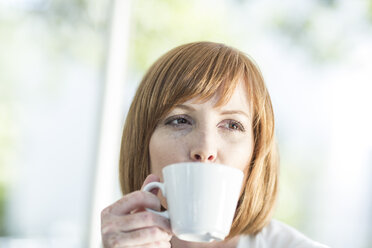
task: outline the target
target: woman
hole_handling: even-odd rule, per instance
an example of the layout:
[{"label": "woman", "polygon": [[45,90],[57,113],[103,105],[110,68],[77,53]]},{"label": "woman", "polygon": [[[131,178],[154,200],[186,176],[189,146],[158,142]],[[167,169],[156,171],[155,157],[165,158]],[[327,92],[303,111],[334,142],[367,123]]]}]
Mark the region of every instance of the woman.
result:
[{"label": "woman", "polygon": [[[271,218],[277,194],[278,161],[274,136],[274,119],[271,101],[260,72],[254,63],[240,51],[222,44],[207,42],[198,42],[180,46],[168,52],[155,62],[145,75],[137,91],[128,114],[123,133],[119,169],[121,186],[124,197],[102,211],[102,239],[105,247],[219,247],[258,248],[325,247],[307,238],[293,229]],[[161,169],[166,165],[187,161],[221,163],[244,171],[244,184],[229,235],[223,242],[197,243],[183,241],[172,235],[169,221],[161,216],[145,211],[145,207],[158,210],[167,208],[166,200],[157,189],[151,193],[141,191],[142,187],[152,181],[162,181]]]}]

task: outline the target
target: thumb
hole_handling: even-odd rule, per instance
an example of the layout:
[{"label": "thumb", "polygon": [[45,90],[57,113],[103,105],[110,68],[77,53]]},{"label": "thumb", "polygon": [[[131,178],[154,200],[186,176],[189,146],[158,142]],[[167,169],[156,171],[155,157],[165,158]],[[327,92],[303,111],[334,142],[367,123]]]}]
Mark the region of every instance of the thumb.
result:
[{"label": "thumb", "polygon": [[[142,184],[141,190],[143,190],[144,186],[152,182],[160,182],[160,178],[157,175],[151,174],[147,176],[143,183],[143,186]],[[156,195],[157,195],[157,194],[159,190],[157,187],[156,189],[152,189],[150,192]]]}]

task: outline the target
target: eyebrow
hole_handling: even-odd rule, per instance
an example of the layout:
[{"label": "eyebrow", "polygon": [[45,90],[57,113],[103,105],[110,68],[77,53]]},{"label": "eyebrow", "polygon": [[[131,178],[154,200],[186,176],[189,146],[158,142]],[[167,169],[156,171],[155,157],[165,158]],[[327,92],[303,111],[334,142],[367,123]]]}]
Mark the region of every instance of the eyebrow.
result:
[{"label": "eyebrow", "polygon": [[235,114],[239,114],[243,115],[249,119],[250,119],[249,115],[245,112],[240,110],[226,110],[221,112],[222,115]]},{"label": "eyebrow", "polygon": [[[220,114],[224,115],[235,114],[240,114],[248,118],[249,120],[250,118],[250,116],[245,112],[241,110],[225,110],[220,113]],[[181,105],[176,105],[175,108],[178,108],[190,111],[195,111],[195,108],[192,107],[187,105],[179,104]]]},{"label": "eyebrow", "polygon": [[193,107],[181,104],[180,105],[176,105],[174,108],[178,108],[190,111],[195,111],[195,107],[194,109]]}]

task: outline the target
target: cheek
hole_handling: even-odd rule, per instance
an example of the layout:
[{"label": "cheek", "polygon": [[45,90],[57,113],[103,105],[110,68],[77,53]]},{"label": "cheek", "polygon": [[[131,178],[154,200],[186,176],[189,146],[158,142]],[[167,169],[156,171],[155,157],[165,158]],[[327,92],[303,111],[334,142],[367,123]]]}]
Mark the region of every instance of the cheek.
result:
[{"label": "cheek", "polygon": [[252,155],[252,148],[250,145],[248,149],[241,149],[240,152],[239,156],[236,157],[239,158],[240,158],[238,163],[239,165],[239,169],[242,169],[240,170],[245,171],[249,165],[251,161]]},{"label": "cheek", "polygon": [[[252,159],[253,151],[253,146],[254,146],[253,142],[247,142],[247,144],[237,151],[235,158],[236,160],[234,161],[236,165],[236,168],[240,169],[244,174],[243,182],[246,182],[248,175],[249,167]],[[243,192],[245,188],[245,183],[243,183],[241,189],[240,195],[242,195]]]},{"label": "cheek", "polygon": [[162,159],[164,151],[164,145],[167,143],[164,143],[162,139],[158,139],[156,134],[154,133],[150,140],[149,146],[150,164],[151,172],[152,174],[156,174],[158,176],[162,179],[161,171],[163,167],[164,166],[160,166],[163,164]]},{"label": "cheek", "polygon": [[253,152],[253,142],[250,140],[241,140],[240,142],[234,143],[230,143],[225,147],[224,152],[224,157],[228,163],[226,164],[230,164],[235,168],[242,170],[240,171],[246,172],[251,161],[252,156]]},{"label": "cheek", "polygon": [[157,132],[155,131],[150,140],[149,149],[150,155],[150,159],[151,173],[158,175],[162,180],[162,168],[168,165],[173,163],[182,161],[182,155],[181,142],[173,137],[164,133],[159,131]]}]

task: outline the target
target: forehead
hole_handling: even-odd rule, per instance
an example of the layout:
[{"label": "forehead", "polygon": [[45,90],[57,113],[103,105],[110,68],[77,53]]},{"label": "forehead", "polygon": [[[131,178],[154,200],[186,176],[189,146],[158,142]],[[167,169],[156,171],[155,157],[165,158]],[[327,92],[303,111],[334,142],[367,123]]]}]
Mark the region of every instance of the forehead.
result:
[{"label": "forehead", "polygon": [[227,96],[221,95],[221,91],[214,94],[211,98],[206,99],[200,96],[195,97],[184,102],[184,103],[194,105],[196,104],[207,103],[211,105],[215,108],[228,109],[237,109],[244,110],[248,112],[250,112],[250,103],[247,90],[245,83],[241,80],[236,86],[234,90],[230,96],[222,101],[221,103],[221,98],[225,98]]},{"label": "forehead", "polygon": [[225,104],[220,107],[223,108],[227,108],[232,107],[237,108],[241,108],[249,110],[249,104],[248,93],[246,87],[246,86],[243,82],[239,82],[237,86],[233,92],[232,96],[230,98]]}]

